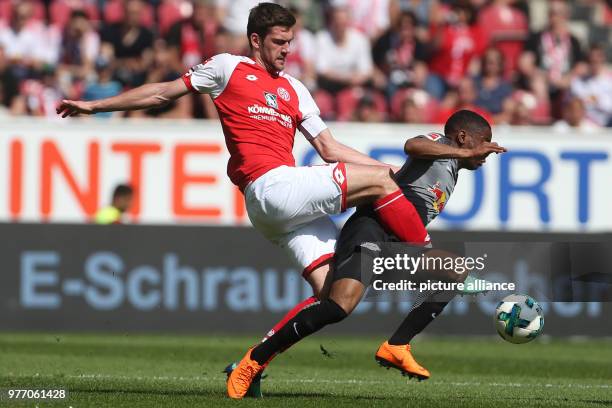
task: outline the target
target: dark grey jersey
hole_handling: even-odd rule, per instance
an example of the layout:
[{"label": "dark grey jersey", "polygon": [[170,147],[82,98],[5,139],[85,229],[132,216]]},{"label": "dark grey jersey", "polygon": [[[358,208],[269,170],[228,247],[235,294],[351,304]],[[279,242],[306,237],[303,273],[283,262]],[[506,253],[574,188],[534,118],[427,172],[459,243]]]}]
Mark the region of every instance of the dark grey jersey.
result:
[{"label": "dark grey jersey", "polygon": [[[407,197],[413,203],[426,227],[443,209],[451,195],[457,182],[459,166],[457,159],[440,159],[436,160],[418,159],[409,159],[396,175],[396,181]],[[440,133],[429,133],[428,135],[418,137],[427,138],[436,142],[450,145],[452,141]]]}]

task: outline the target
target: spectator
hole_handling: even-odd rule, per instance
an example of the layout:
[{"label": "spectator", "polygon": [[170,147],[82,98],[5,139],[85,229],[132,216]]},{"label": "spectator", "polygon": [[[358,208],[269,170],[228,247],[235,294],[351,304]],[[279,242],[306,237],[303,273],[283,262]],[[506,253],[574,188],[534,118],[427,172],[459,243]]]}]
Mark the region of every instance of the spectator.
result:
[{"label": "spectator", "polygon": [[316,78],[315,61],[317,52],[315,39],[312,33],[304,27],[302,15],[301,11],[297,7],[291,10],[296,18],[296,23],[294,27],[294,39],[291,44],[290,52],[287,58],[285,66],[285,72],[301,80],[309,90],[314,90],[316,87]]},{"label": "spectator", "polygon": [[362,86],[371,81],[373,70],[369,42],[363,34],[349,26],[350,19],[349,15],[350,11],[346,6],[334,5],[329,9],[328,29],[317,33],[317,44],[318,56],[316,68],[319,75],[319,86],[328,92],[335,93],[348,87]]},{"label": "spectator", "polygon": [[[146,82],[152,83],[172,81],[181,77],[183,73],[181,63],[176,54],[172,52],[163,40],[157,40],[154,47],[154,62],[152,67],[148,71]],[[137,116],[144,116],[166,118],[188,118],[192,116],[192,98],[180,98],[158,108],[146,110],[145,112],[139,111],[132,112],[140,114]]]},{"label": "spectator", "polygon": [[474,24],[475,18],[473,9],[463,2],[453,4],[452,12],[448,17],[448,21],[445,25],[436,23],[432,27],[432,43],[433,53],[430,63],[430,70],[444,81],[447,87],[456,87],[466,75],[473,60],[482,54],[484,44],[480,35],[478,27]]},{"label": "spectator", "polygon": [[406,123],[431,123],[434,112],[437,114],[437,106],[433,104],[432,97],[422,90],[416,89],[411,89],[403,94],[400,103],[398,117],[399,121]]},{"label": "spectator", "polygon": [[512,93],[512,87],[510,83],[503,79],[504,56],[497,48],[489,48],[483,56],[481,64],[481,75],[475,79],[475,84],[477,91],[477,97],[475,103],[478,106],[494,115],[500,114],[503,110],[503,103]]},{"label": "spectator", "polygon": [[[96,59],[95,66],[95,74],[94,78],[90,79],[86,85],[83,95],[83,99],[88,101],[115,96],[121,92],[122,88],[120,83],[113,79],[113,63],[108,57],[100,56]],[[101,112],[96,114],[96,117],[107,118],[116,114],[112,112]]]},{"label": "spectator", "polygon": [[98,0],[55,0],[51,1],[45,1],[49,6],[48,12],[51,25],[55,25],[62,31],[69,22],[74,11],[82,11],[87,16],[88,20],[98,23],[100,18],[100,13],[98,7]]},{"label": "spectator", "polygon": [[[532,35],[527,44],[525,54],[522,58],[520,69],[525,76],[534,76],[534,69],[540,69],[547,73],[550,97],[553,102],[562,100],[564,91],[568,89],[570,85],[572,71],[578,62],[582,60],[583,56],[579,42],[570,32],[568,27],[569,11],[568,6],[563,0],[551,0],[549,7],[549,25],[545,30]],[[558,117],[560,113],[559,105],[553,105],[553,116]]]},{"label": "spectator", "polygon": [[503,72],[505,78],[509,79],[516,68],[516,62],[523,50],[524,43],[527,39],[529,32],[527,17],[519,10],[513,7],[516,0],[494,0],[492,4],[484,8],[479,14],[478,23],[485,42],[489,47],[493,47],[500,51],[505,57],[505,64]]},{"label": "spectator", "polygon": [[98,34],[93,28],[88,18],[86,13],[80,10],[76,10],[72,12],[63,34],[59,59],[60,64],[59,68],[63,75],[69,75],[69,81],[84,79],[94,72],[94,64],[100,50],[100,39]]},{"label": "spectator", "polygon": [[57,119],[56,107],[58,102],[63,96],[58,86],[57,72],[52,66],[45,66],[38,74],[39,78],[35,79],[28,79],[22,82],[20,88],[20,94],[24,96],[25,107],[23,107],[28,114],[34,116],[43,116],[52,119]]},{"label": "spectator", "polygon": [[538,75],[531,79],[530,89],[516,89],[509,98],[503,102],[503,112],[495,116],[495,123],[520,126],[550,125],[550,107],[545,79],[543,75]]},{"label": "spectator", "polygon": [[382,122],[383,118],[384,120],[383,115],[377,108],[375,101],[372,96],[366,93],[362,98],[358,101],[357,106],[355,111],[354,120],[359,122],[372,123]]},{"label": "spectator", "polygon": [[41,69],[46,60],[47,55],[45,25],[41,22],[33,19],[33,14],[34,10],[32,2],[27,0],[16,3],[13,8],[9,26],[4,23],[0,26],[0,44],[3,48],[7,57],[14,67],[14,71],[18,78],[22,79],[33,76],[33,71]]},{"label": "spectator", "polygon": [[[230,39],[229,48],[225,51],[234,54],[242,54],[248,52],[248,42],[246,34],[246,30],[248,18],[251,9],[264,0],[216,0],[217,12],[217,18],[228,32]],[[266,2],[276,2],[273,0],[266,0]]]},{"label": "spectator", "polygon": [[146,71],[152,61],[153,33],[140,23],[141,13],[144,9],[144,5],[141,0],[126,0],[124,4],[124,18],[123,22],[110,25],[103,32],[102,37],[102,41],[111,45],[113,48],[117,64],[117,70],[116,74],[121,82],[125,85],[133,87],[143,84],[146,76]]},{"label": "spectator", "polygon": [[380,37],[380,35],[388,29],[390,25],[390,0],[345,0],[348,6],[351,10],[352,27],[357,29],[368,37],[372,42]]},{"label": "spectator", "polygon": [[95,216],[95,223],[100,225],[121,224],[123,214],[130,210],[133,202],[134,192],[133,188],[129,185],[121,184],[116,186],[113,192],[111,204],[110,205],[99,210]]},{"label": "spectator", "polygon": [[219,29],[220,25],[216,17],[216,11],[210,0],[195,0],[193,12],[189,19],[177,22],[171,26],[166,37],[167,44],[174,49],[181,57],[184,67],[190,67],[199,63],[204,59],[210,58],[216,53],[215,42],[215,35]]},{"label": "spectator", "polygon": [[[417,63],[426,61],[428,55],[427,46],[416,37],[416,18],[411,12],[403,12],[397,20],[396,24],[381,36],[374,45],[372,52],[375,65],[376,83],[383,84],[391,97],[398,88],[411,86],[415,80],[414,70]],[[434,89],[430,93],[438,93],[437,97],[442,97],[442,88],[438,92]]]},{"label": "spectator", "polygon": [[439,124],[445,123],[452,114],[459,110],[467,109],[477,112],[490,122],[493,122],[489,112],[475,105],[477,97],[477,91],[473,80],[467,77],[460,80],[458,87],[447,94],[438,112],[435,122]]},{"label": "spectator", "polygon": [[592,47],[589,53],[589,66],[586,75],[578,76],[572,81],[571,88],[572,94],[580,98],[584,101],[586,108],[586,114],[588,119],[600,126],[612,126],[612,71],[606,65],[606,60],[605,51],[602,46],[598,45]]},{"label": "spectator", "polygon": [[3,110],[9,110],[12,114],[23,113],[18,111],[19,101],[21,97],[19,94],[19,84],[18,79],[14,73],[10,64],[5,55],[4,48],[0,45],[0,103],[2,104]]},{"label": "spectator", "polygon": [[432,21],[439,21],[441,10],[440,5],[438,0],[393,0],[390,6],[391,10],[390,13],[392,17],[400,14],[400,12],[410,12],[415,15],[417,21],[417,25],[424,28],[429,27]]},{"label": "spectator", "polygon": [[564,119],[556,122],[553,127],[556,132],[563,133],[593,133],[598,129],[597,125],[588,120],[586,116],[584,102],[579,98],[574,97],[567,101],[564,107]]}]

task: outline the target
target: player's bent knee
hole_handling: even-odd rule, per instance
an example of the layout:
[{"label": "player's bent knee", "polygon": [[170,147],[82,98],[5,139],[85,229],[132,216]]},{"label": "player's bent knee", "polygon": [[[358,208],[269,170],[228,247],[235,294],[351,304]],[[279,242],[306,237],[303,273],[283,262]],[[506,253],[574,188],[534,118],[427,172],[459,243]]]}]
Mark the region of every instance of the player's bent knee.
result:
[{"label": "player's bent knee", "polygon": [[341,296],[334,295],[330,295],[329,299],[333,301],[337,304],[343,309],[347,316],[351,314],[359,303],[361,297],[361,293],[356,290],[351,293],[346,293],[345,295]]},{"label": "player's bent knee", "polygon": [[381,196],[386,196],[398,190],[398,186],[394,179],[393,179],[391,170],[387,168],[383,168],[383,170],[380,175],[381,190],[382,192]]},{"label": "player's bent knee", "polygon": [[322,264],[310,273],[306,278],[311,287],[313,291],[313,295],[317,298],[321,300],[328,298],[331,284],[331,280],[332,274],[330,273],[331,269],[331,258],[329,261]]}]

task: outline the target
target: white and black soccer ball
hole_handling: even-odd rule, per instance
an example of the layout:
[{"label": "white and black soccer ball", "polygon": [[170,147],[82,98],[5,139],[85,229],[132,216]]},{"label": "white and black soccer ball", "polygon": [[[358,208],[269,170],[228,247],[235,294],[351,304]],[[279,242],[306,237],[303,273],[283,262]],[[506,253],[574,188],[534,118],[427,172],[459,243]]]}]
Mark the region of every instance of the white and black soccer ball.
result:
[{"label": "white and black soccer ball", "polygon": [[538,337],[543,332],[544,320],[543,311],[540,305],[534,299],[529,296],[517,294],[513,294],[505,298],[497,305],[494,318],[497,331],[502,338],[511,343],[517,344],[526,343]]}]

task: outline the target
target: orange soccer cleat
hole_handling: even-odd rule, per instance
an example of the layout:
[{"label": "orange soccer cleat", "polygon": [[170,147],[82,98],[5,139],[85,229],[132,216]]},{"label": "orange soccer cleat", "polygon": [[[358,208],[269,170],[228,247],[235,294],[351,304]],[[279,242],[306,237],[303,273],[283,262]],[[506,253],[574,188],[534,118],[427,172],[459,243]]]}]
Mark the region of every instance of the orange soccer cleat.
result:
[{"label": "orange soccer cleat", "polygon": [[430,375],[429,371],[418,364],[411,353],[411,347],[409,344],[405,345],[390,345],[386,340],[379,348],[376,353],[375,358],[382,367],[393,368],[400,370],[403,375],[412,378],[416,378],[420,381],[428,379]]},{"label": "orange soccer cleat", "polygon": [[254,347],[253,347],[248,350],[246,354],[227,378],[227,390],[229,398],[238,399],[242,399],[247,393],[255,377],[265,368],[256,361],[251,359],[251,352]]}]

